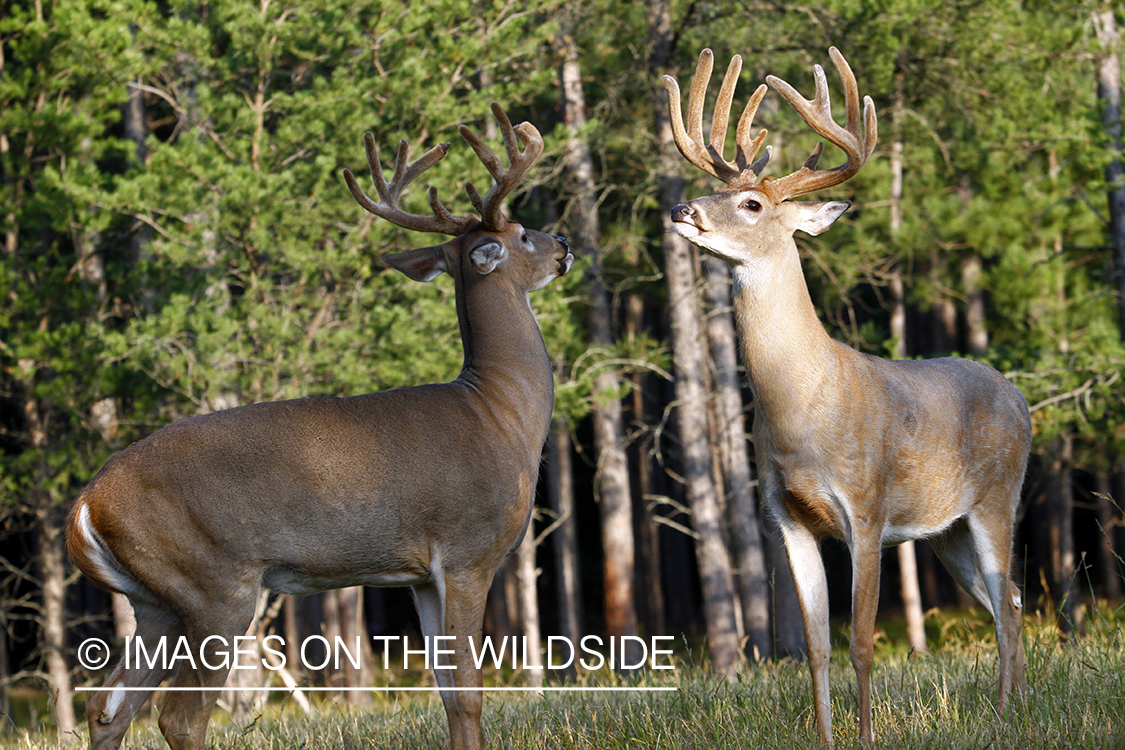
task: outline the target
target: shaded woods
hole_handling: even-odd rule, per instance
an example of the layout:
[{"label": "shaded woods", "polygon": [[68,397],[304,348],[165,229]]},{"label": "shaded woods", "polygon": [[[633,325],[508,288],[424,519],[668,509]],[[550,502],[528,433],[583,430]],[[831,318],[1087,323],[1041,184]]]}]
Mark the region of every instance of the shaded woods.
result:
[{"label": "shaded woods", "polygon": [[[61,527],[73,497],[109,456],[170,421],[247,403],[315,395],[350,395],[455,378],[461,357],[451,282],[417,285],[382,267],[379,257],[420,243],[354,206],[340,171],[362,167],[364,131],[383,147],[405,138],[415,149],[454,142],[433,182],[456,213],[470,210],[461,184],[484,173],[455,130],[465,122],[498,143],[484,116],[492,100],[544,132],[546,155],[512,202],[512,215],[527,226],[567,235],[578,258],[575,270],[532,298],[556,375],[556,408],[531,531],[492,587],[484,621],[491,636],[682,636],[719,672],[753,668],[754,660],[801,653],[804,638],[778,534],[758,511],[750,427],[753,405],[735,352],[729,271],[668,230],[670,207],[718,187],[681,159],[672,142],[660,75],[688,81],[700,48],[745,57],[736,106],[771,72],[811,95],[811,66],[839,46],[880,113],[881,141],[861,175],[823,197],[855,203],[830,233],[799,239],[809,291],[830,334],[869,354],[902,358],[958,354],[988,361],[1023,391],[1032,409],[1035,442],[1021,509],[1014,573],[1030,609],[1053,613],[1065,635],[1078,630],[1094,598],[1121,602],[1125,472],[1125,191],[1121,153],[1120,9],[1102,2],[825,2],[797,10],[770,2],[374,2],[148,3],[137,0],[0,2],[0,286],[6,293],[0,309],[0,709],[28,723],[12,698],[42,675],[59,693],[52,710],[61,731],[76,724],[68,686],[93,682],[73,653],[84,637],[120,638],[130,632],[128,608],[76,576],[62,549]],[[289,638],[418,635],[416,617],[404,590],[352,589],[305,597],[262,598],[256,628]],[[881,615],[889,617],[969,605],[924,542],[913,554],[885,554]],[[796,169],[816,139],[772,92],[756,118],[770,133],[775,175]],[[843,546],[825,543],[835,615],[846,616],[850,574]],[[275,679],[362,686],[363,674],[345,666],[339,672],[273,674]],[[244,708],[263,695],[231,693],[228,704]],[[416,189],[405,203],[424,214],[424,190]]]}]

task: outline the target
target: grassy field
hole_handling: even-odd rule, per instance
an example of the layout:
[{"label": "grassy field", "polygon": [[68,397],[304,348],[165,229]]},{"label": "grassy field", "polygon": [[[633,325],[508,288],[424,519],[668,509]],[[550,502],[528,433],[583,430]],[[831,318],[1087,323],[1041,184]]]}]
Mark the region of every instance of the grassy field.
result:
[{"label": "grassy field", "polygon": [[[877,640],[874,678],[875,730],[880,748],[1125,748],[1125,611],[1103,608],[1086,618],[1083,635],[1061,641],[1053,626],[1033,617],[1026,621],[1029,692],[1016,698],[1003,719],[995,716],[996,654],[986,615],[934,616],[928,622],[935,648],[928,654],[907,654],[889,621]],[[816,746],[808,672],[803,664],[787,661],[748,665],[734,681],[717,678],[684,655],[672,673],[648,673],[625,683],[605,674],[586,681],[598,685],[675,686],[677,691],[665,693],[493,693],[486,696],[484,723],[490,747],[518,750],[560,749],[591,750],[654,748],[701,750],[724,748],[794,748]],[[436,694],[376,695],[374,708],[356,711],[328,696],[308,718],[280,699],[250,721],[236,722],[218,710],[213,717],[209,745],[232,750],[376,748],[429,749],[447,746],[444,711]],[[833,722],[839,747],[857,746],[855,679],[846,650],[847,626],[840,626],[832,666]],[[125,748],[166,748],[153,720],[154,712],[146,707],[124,744]],[[0,747],[33,750],[58,747],[52,734],[10,729],[0,735]]]}]

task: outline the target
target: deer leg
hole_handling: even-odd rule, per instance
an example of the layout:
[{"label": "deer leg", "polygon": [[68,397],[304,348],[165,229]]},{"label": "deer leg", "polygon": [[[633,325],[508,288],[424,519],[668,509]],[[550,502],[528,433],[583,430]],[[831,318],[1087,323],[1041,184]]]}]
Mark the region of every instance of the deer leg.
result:
[{"label": "deer leg", "polygon": [[235,637],[245,635],[254,613],[257,596],[256,587],[250,594],[236,601],[199,608],[191,617],[181,611],[181,619],[185,621],[186,632],[196,666],[183,663],[172,688],[202,688],[202,690],[178,690],[169,692],[161,711],[159,727],[171,750],[199,750],[206,748],[205,739],[209,720],[223,685],[233,665]]},{"label": "deer leg", "polygon": [[[480,649],[484,606],[490,579],[471,576],[455,576],[436,569],[430,583],[414,587],[414,594],[423,629],[428,639],[427,648],[447,716],[452,750],[479,750],[482,742],[480,724],[483,696],[479,690],[448,690],[444,688],[480,688],[482,684],[481,674],[473,661],[471,643]],[[440,644],[442,650],[453,650],[452,654],[443,654],[440,662],[434,660],[437,645],[434,636],[447,636]]]},{"label": "deer leg", "polygon": [[824,568],[817,539],[810,531],[786,518],[780,524],[801,610],[808,653],[808,662],[812,680],[815,716],[820,744],[825,747],[833,746],[830,706],[829,685],[830,640],[827,586]]},{"label": "deer leg", "polygon": [[[426,641],[425,645],[427,662],[432,668],[440,693],[447,716],[452,748],[460,750],[460,738],[455,726],[455,719],[459,697],[456,692],[443,690],[454,686],[451,671],[443,661],[440,667],[436,659],[437,643],[436,637],[445,635],[446,607],[444,574],[432,582],[412,587],[415,604],[419,614],[421,628]],[[447,647],[447,643],[442,646],[443,651]],[[448,657],[443,655],[442,659],[447,661]]]},{"label": "deer leg", "polygon": [[861,742],[867,746],[875,743],[872,722],[871,675],[874,657],[874,631],[879,592],[881,544],[877,535],[855,533],[851,546],[853,568],[852,605],[852,623],[850,643],[851,660],[857,676],[859,699],[859,734]]},{"label": "deer leg", "polygon": [[453,694],[457,697],[454,714],[451,718],[451,731],[459,732],[460,744],[454,743],[455,750],[480,750],[482,746],[481,716],[483,704],[482,676],[473,659],[473,647],[480,651],[485,601],[493,575],[482,576],[476,573],[446,576],[446,611],[445,634],[455,638],[450,642],[454,651],[451,658],[456,668],[453,672],[453,682],[457,688],[470,688]]},{"label": "deer leg", "polygon": [[980,510],[982,506],[978,506],[968,516],[968,526],[973,539],[980,571],[992,606],[996,628],[1000,666],[1000,676],[997,712],[1003,714],[1012,690],[1023,678],[1016,673],[1023,671],[1023,655],[1020,642],[1022,599],[1017,600],[1019,593],[1010,580],[1012,521],[1010,513],[992,513],[986,516]]},{"label": "deer leg", "polygon": [[484,695],[479,688],[485,684],[472,657],[472,643],[479,652],[481,631],[485,616],[485,601],[495,573],[485,576],[470,573],[462,577],[446,577],[448,590],[445,599],[445,634],[458,636],[454,643],[453,663],[458,667],[453,673],[453,680],[457,687],[473,688],[458,694],[458,718],[461,730],[461,750],[480,750],[483,739],[480,729],[480,711],[484,706]]},{"label": "deer leg", "polygon": [[952,576],[965,590],[982,604],[991,615],[995,616],[992,603],[980,572],[972,537],[966,519],[959,519],[943,533],[929,539],[935,553]]},{"label": "deer leg", "polygon": [[[134,652],[126,670],[126,656],[122,657],[104,684],[104,689],[94,694],[85,707],[89,730],[91,750],[117,750],[135,714],[151,695],[153,690],[172,670],[164,669],[160,662],[150,669],[142,657],[139,664]],[[159,646],[160,639],[165,637],[169,654],[184,629],[179,620],[172,612],[134,599],[133,605],[137,627],[131,644],[141,639],[149,653]],[[119,690],[115,688],[151,688],[148,690]]]},{"label": "deer leg", "polygon": [[[1006,699],[1009,688],[1020,690],[1026,687],[1024,651],[1020,634],[1022,619],[1022,598],[1018,589],[1009,579],[1006,572],[998,573],[995,577],[1000,601],[995,601],[980,563],[981,555],[995,556],[990,552],[982,551],[982,546],[991,548],[990,535],[980,539],[972,529],[970,519],[960,519],[944,533],[930,540],[934,551],[958,583],[979,601],[993,617],[997,629],[1000,658],[1001,691]],[[1003,555],[1003,561],[994,560],[993,565],[997,571],[1006,571],[1010,563],[1010,551]],[[1007,583],[1007,597],[1002,596],[1004,589],[1001,582]],[[1001,545],[1006,551],[1009,543],[1004,540]],[[1002,706],[998,700],[998,710]]]}]

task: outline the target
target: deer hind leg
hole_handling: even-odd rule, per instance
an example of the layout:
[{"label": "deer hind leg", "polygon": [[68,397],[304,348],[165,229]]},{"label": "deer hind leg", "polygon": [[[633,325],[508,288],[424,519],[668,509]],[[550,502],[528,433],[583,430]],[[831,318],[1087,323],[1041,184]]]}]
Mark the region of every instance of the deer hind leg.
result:
[{"label": "deer hind leg", "polygon": [[[163,659],[150,668],[142,656],[139,665],[134,652],[127,668],[124,655],[105,682],[104,689],[94,694],[85,707],[89,730],[91,750],[114,750],[118,748],[134,716],[158,685],[172,671],[164,668]],[[140,638],[149,654],[159,648],[160,639],[164,639],[169,654],[183,631],[182,622],[168,610],[141,601],[131,600],[135,613],[136,627],[133,644]],[[149,688],[146,690],[122,690],[117,688]]]},{"label": "deer hind leg", "polygon": [[[439,643],[434,640],[436,636],[445,634],[445,581],[443,577],[428,584],[413,587],[414,601],[422,627],[422,634],[425,639],[426,662],[433,671],[433,676],[440,688],[453,687],[453,678],[447,665],[448,657],[442,656],[441,666],[435,656]],[[445,699],[446,694],[442,692],[442,701],[445,705],[445,713],[449,714],[449,704]],[[451,698],[456,702],[457,693],[450,693]],[[442,650],[447,650],[448,642],[442,644]]]},{"label": "deer hind leg", "polygon": [[182,661],[180,671],[172,685],[173,688],[195,688],[195,690],[178,690],[169,692],[161,711],[159,726],[171,750],[201,750],[207,747],[205,739],[209,720],[220,692],[233,665],[235,638],[245,635],[254,614],[257,597],[256,587],[245,595],[233,600],[199,606],[189,615],[185,609],[181,614],[196,667]]},{"label": "deer hind leg", "polygon": [[871,674],[874,658],[874,632],[880,583],[880,568],[881,544],[877,536],[868,534],[862,537],[858,531],[850,544],[853,569],[852,604],[852,624],[850,644],[851,660],[857,676],[859,699],[860,740],[864,745],[874,744],[871,692]]},{"label": "deer hind leg", "polygon": [[817,539],[811,532],[787,519],[782,519],[781,528],[792,575],[801,608],[813,690],[815,716],[820,744],[825,747],[833,746],[830,706],[829,681],[830,639],[827,582]]},{"label": "deer hind leg", "polygon": [[935,552],[957,582],[979,601],[994,618],[999,650],[1000,687],[997,710],[1003,712],[1012,689],[1021,690],[1025,687],[1025,659],[1021,636],[1022,616],[1022,596],[1008,575],[1011,559],[1011,519],[997,524],[994,519],[971,516],[957,522],[942,534],[930,540]]},{"label": "deer hind leg", "polygon": [[997,712],[1004,713],[1011,692],[1023,681],[1023,654],[1020,634],[1022,622],[1022,600],[1010,577],[1013,520],[1010,513],[993,512],[987,516],[976,509],[969,514],[968,525],[973,538],[980,570],[993,610],[999,648],[1000,678]]}]

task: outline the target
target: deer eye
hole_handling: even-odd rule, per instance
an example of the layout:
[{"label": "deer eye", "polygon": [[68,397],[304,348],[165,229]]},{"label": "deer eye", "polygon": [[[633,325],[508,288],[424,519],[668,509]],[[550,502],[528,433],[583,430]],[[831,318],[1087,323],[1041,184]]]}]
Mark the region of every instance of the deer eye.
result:
[{"label": "deer eye", "polygon": [[527,233],[524,233],[521,238],[521,241],[525,243],[529,242],[529,237]]},{"label": "deer eye", "polygon": [[757,212],[761,210],[762,207],[760,203],[754,200],[748,200],[743,204],[743,208],[745,208],[753,212]]}]

